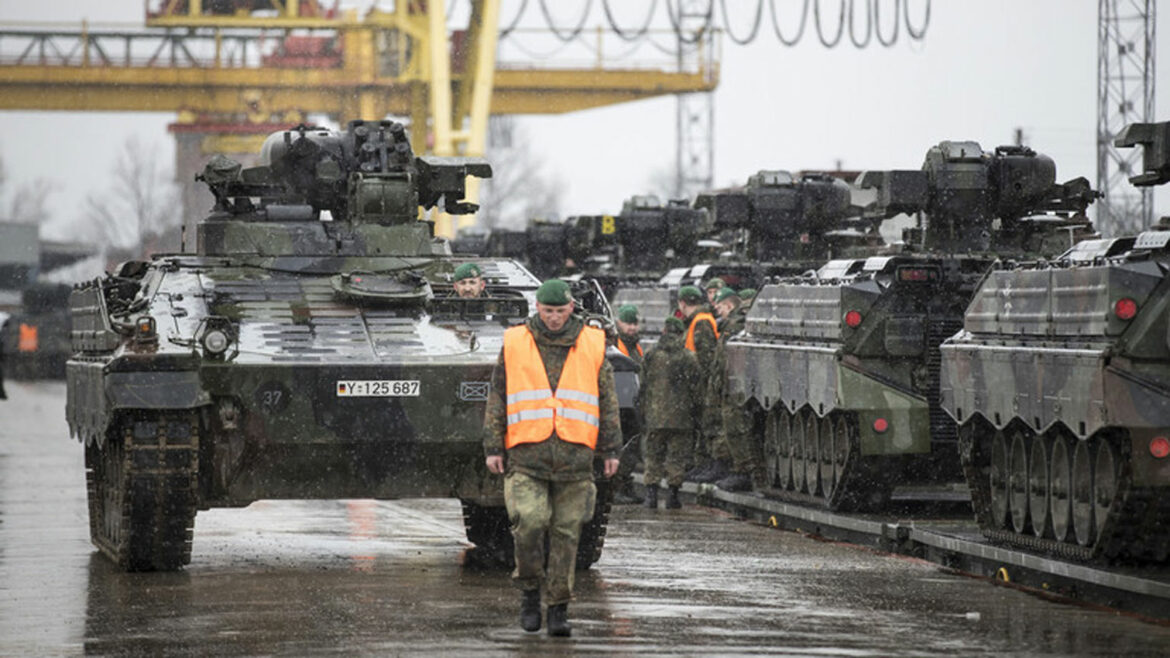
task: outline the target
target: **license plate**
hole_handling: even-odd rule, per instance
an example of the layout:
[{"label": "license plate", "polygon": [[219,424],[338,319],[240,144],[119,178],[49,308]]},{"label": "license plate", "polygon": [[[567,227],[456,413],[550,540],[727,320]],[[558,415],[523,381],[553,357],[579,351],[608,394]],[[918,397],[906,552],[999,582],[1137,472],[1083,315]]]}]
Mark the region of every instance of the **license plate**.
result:
[{"label": "license plate", "polygon": [[420,395],[420,382],[416,380],[338,380],[336,386],[336,393],[338,397],[416,397]]}]

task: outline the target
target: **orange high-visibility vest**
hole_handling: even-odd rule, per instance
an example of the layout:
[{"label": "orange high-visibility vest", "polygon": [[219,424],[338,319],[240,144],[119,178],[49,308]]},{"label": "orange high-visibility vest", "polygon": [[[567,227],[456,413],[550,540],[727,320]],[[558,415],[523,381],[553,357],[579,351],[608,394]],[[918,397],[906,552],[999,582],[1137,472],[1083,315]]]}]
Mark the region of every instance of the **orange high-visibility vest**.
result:
[{"label": "orange high-visibility vest", "polygon": [[[617,341],[617,349],[623,354],[628,357],[630,356],[628,349],[623,341],[619,338]],[[640,357],[644,356],[642,348],[640,344],[635,344],[636,351]]]},{"label": "orange high-visibility vest", "polygon": [[702,312],[704,313],[697,313],[692,320],[688,329],[685,345],[686,349],[695,352],[696,348],[694,340],[694,335],[696,324],[701,320],[705,320],[710,323],[714,332],[716,339],[720,338],[716,321],[710,313]]},{"label": "orange high-visibility vest", "polygon": [[18,352],[37,352],[39,347],[38,332],[38,327],[35,325],[30,325],[21,323],[19,327],[18,348]]},{"label": "orange high-visibility vest", "polygon": [[507,428],[505,448],[509,449],[519,444],[544,442],[554,433],[562,440],[595,448],[599,432],[600,418],[598,377],[604,361],[606,345],[604,332],[596,328],[584,327],[569,352],[561,373],[555,392],[551,389],[546,371],[534,338],[525,324],[508,329],[504,335]]}]

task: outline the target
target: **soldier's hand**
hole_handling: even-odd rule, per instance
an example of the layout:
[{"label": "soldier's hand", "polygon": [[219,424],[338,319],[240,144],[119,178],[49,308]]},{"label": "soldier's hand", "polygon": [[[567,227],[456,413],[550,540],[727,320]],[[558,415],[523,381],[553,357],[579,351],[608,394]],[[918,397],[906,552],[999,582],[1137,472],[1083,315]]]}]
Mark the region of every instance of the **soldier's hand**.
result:
[{"label": "soldier's hand", "polygon": [[620,461],[621,460],[614,458],[604,460],[604,476],[607,478],[612,478],[617,472]]},{"label": "soldier's hand", "polygon": [[504,460],[503,456],[497,455],[486,457],[486,464],[489,471],[495,474],[504,474]]}]

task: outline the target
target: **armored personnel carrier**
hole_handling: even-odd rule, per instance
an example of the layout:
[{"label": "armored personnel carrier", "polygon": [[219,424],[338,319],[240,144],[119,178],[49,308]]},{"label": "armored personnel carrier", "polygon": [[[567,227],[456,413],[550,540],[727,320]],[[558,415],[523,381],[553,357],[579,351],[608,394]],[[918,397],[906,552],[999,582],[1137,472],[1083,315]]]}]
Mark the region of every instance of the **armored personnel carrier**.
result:
[{"label": "armored personnel carrier", "polygon": [[[167,255],[122,265],[115,274],[78,286],[71,295],[73,356],[67,364],[67,423],[85,447],[92,542],[126,570],[173,570],[190,561],[195,515],[202,508],[244,506],[258,499],[453,497],[462,501],[469,540],[507,555],[510,543],[500,478],[486,472],[482,451],[482,420],[491,374],[506,328],[527,319],[540,281],[509,259],[476,258],[488,286],[478,299],[454,295],[451,274],[463,262],[420,216],[420,208],[467,214],[476,206],[462,201],[466,176],[489,177],[491,167],[480,159],[415,157],[401,124],[382,122],[352,122],[344,133],[304,126],[269,136],[262,153],[263,166],[246,169],[223,157],[214,158],[201,176],[216,198],[213,212],[198,225],[196,254]],[[603,485],[595,518],[584,528],[578,565],[587,566],[600,556],[609,504]],[[606,311],[604,298],[596,288],[578,290],[586,307]]]},{"label": "armored personnel carrier", "polygon": [[[1170,298],[1170,226],[1163,225],[1139,235],[1082,242],[1055,261],[1000,264],[981,283],[963,317],[963,330],[942,345],[942,406],[958,425],[962,462],[981,530],[990,538],[1065,557],[1081,559],[1122,556],[1165,561],[1170,553],[1170,348],[1167,338]],[[1130,180],[1137,186],[1170,182],[1170,123],[1129,125],[1117,139],[1117,146],[1144,145],[1144,171]]]},{"label": "armored personnel carrier", "polygon": [[[1039,248],[1055,229],[1088,225],[1081,212],[1092,197],[1085,180],[1055,185],[1055,166],[1050,159],[1025,148],[1002,147],[989,154],[972,142],[943,142],[929,150],[922,171],[866,172],[858,184],[876,189],[878,197],[870,215],[888,217],[901,213],[918,213],[920,226],[908,231],[906,248],[901,254],[829,261],[810,276],[788,278],[760,289],[746,320],[746,330],[726,345],[730,399],[748,408],[763,446],[772,485],[783,497],[840,510],[882,507],[897,484],[929,478],[960,479],[955,461],[955,426],[939,406],[939,345],[960,328],[963,312],[977,284],[998,254],[1022,254]],[[1068,216],[1029,217],[1042,209]]]}]

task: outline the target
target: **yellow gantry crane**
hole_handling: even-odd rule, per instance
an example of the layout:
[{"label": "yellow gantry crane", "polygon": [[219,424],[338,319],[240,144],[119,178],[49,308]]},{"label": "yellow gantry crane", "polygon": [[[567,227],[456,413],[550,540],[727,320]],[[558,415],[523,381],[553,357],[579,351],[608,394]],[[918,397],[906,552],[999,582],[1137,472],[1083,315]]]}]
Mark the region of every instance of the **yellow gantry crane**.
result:
[{"label": "yellow gantry crane", "polygon": [[[86,24],[72,30],[0,28],[0,110],[139,111],[176,112],[176,177],[188,182],[210,153],[255,154],[267,133],[302,121],[310,114],[325,114],[339,121],[379,119],[389,115],[409,117],[415,152],[442,155],[484,155],[490,114],[557,114],[668,94],[711,91],[719,81],[714,42],[692,66],[655,69],[610,68],[600,60],[586,68],[551,68],[532,61],[519,68],[497,63],[500,0],[472,0],[467,30],[449,31],[444,0],[399,0],[391,11],[326,9],[316,0],[156,0],[148,3],[145,30],[94,29]],[[190,184],[184,186],[184,216],[202,209]],[[456,227],[442,220],[437,231],[450,236]]]}]

